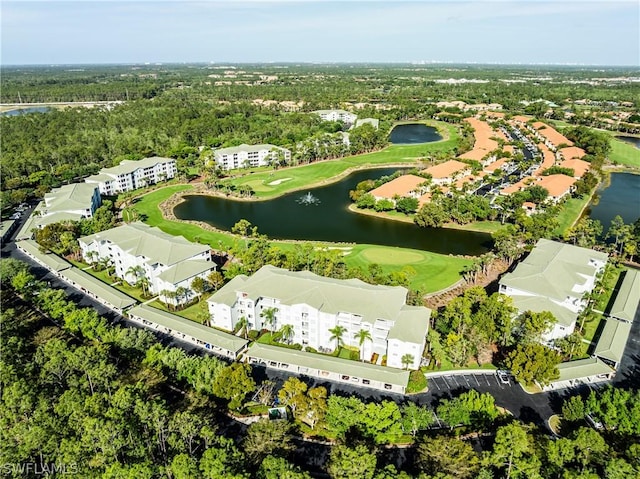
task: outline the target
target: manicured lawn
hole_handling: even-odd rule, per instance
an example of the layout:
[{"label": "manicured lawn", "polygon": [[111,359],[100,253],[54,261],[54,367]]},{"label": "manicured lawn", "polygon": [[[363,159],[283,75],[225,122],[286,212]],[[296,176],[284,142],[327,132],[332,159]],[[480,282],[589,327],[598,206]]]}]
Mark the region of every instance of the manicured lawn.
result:
[{"label": "manicured lawn", "polygon": [[[344,257],[347,265],[360,267],[366,269],[373,259],[377,260],[382,269],[386,273],[399,270],[406,265],[410,266],[416,271],[416,275],[411,282],[410,286],[427,293],[437,291],[446,288],[460,279],[460,273],[465,265],[471,264],[471,260],[459,257],[442,255],[426,251],[399,248],[375,245],[355,245],[350,253]],[[395,262],[387,258],[398,258]],[[411,260],[405,262],[403,258]]]},{"label": "manicured lawn", "polygon": [[197,323],[202,324],[202,319],[205,314],[207,318],[209,315],[206,299],[210,296],[210,292],[202,296],[201,301],[181,310],[173,310],[168,308],[165,304],[158,300],[153,301],[150,305],[154,307],[188,319]]},{"label": "manicured lawn", "polygon": [[585,206],[588,204],[592,197],[593,192],[588,195],[584,195],[579,198],[570,198],[564,203],[557,217],[559,223],[558,227],[554,230],[553,234],[558,237],[562,237],[568,229],[572,227],[579,218]]},{"label": "manicured lawn", "polygon": [[384,265],[391,264],[389,265],[410,264],[423,261],[423,255],[416,251],[398,248],[396,249],[391,249],[384,247],[373,246],[362,251],[362,256],[369,262]]},{"label": "manicured lawn", "polygon": [[640,150],[629,143],[613,138],[611,140],[611,145],[612,149],[609,155],[609,158],[612,163],[622,165],[638,168],[640,168]]},{"label": "manicured lawn", "polygon": [[[588,341],[592,341],[598,328],[601,321],[603,319],[601,315],[593,314],[586,319],[583,324],[583,338]],[[579,352],[585,353],[589,346],[585,343],[582,344],[587,347]]]},{"label": "manicured lawn", "polygon": [[214,231],[205,230],[197,225],[164,219],[158,205],[175,193],[192,189],[191,185],[176,185],[152,192],[140,198],[135,204],[136,210],[145,217],[145,223],[151,226],[155,226],[168,233],[176,236],[180,235],[191,241],[196,241],[203,244],[208,244],[215,249],[219,249],[221,245],[227,247],[234,245],[234,237],[230,234]]},{"label": "manicured lawn", "polygon": [[424,371],[426,374],[458,370],[471,370],[475,369],[496,370],[497,368],[492,364],[487,364],[479,365],[476,363],[471,364],[465,367],[460,367],[454,366],[446,359],[439,365],[438,369],[433,367],[433,363]]},{"label": "manicured lawn", "polygon": [[[143,302],[151,298],[142,298],[142,292],[140,288],[129,286],[117,277],[107,275],[106,270],[100,271],[95,271],[91,268],[85,269],[88,265],[84,263],[76,261],[72,261],[75,266],[105,283],[132,297],[138,301]],[[114,285],[115,282],[119,282],[120,284]]]},{"label": "manicured lawn", "polygon": [[614,267],[612,266],[607,266],[602,281],[602,285],[604,289],[603,293],[599,294],[593,306],[593,309],[604,312],[611,298],[620,275],[626,269],[621,266]]}]

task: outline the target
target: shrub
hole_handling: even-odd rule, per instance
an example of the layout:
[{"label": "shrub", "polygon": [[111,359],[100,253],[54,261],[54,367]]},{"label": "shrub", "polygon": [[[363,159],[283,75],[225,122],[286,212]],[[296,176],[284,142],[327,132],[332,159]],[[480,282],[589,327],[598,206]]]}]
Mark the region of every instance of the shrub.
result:
[{"label": "shrub", "polygon": [[419,370],[411,371],[407,388],[407,393],[413,393],[418,392],[424,390],[427,386],[427,380],[423,373]]},{"label": "shrub", "polygon": [[253,341],[257,340],[257,339],[259,336],[260,332],[256,330],[250,330],[248,333],[248,338]]}]

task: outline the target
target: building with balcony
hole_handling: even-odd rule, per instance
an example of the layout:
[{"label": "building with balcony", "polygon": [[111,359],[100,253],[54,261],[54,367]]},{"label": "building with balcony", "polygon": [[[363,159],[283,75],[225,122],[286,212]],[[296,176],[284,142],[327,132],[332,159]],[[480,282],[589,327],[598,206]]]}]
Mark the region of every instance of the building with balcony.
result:
[{"label": "building with balcony", "polygon": [[175,177],[177,172],[176,160],[171,158],[152,157],[136,161],[124,160],[117,166],[103,169],[96,175],[90,176],[85,179],[86,183],[98,186],[100,194],[109,195],[115,195],[123,192],[130,191],[170,179]]},{"label": "building with balcony", "polygon": [[[161,300],[175,304],[188,302],[197,295],[190,286],[196,277],[206,278],[217,267],[212,260],[209,246],[193,243],[180,236],[172,236],[156,228],[138,222],[114,228],[78,239],[84,261],[91,263],[103,260],[113,266],[116,276],[132,284],[145,280],[150,292],[159,295]],[[174,293],[183,293],[175,297]],[[169,292],[174,294],[164,294]]]},{"label": "building with balcony", "polygon": [[332,109],[330,110],[317,110],[312,112],[320,117],[323,121],[340,121],[344,123],[349,125],[353,125],[356,121],[357,115],[348,111],[339,109]]},{"label": "building with balcony", "polygon": [[83,219],[92,217],[94,213],[101,205],[101,198],[97,186],[84,183],[75,183],[56,188],[45,194],[44,198],[31,213],[30,217],[26,220],[16,238],[21,239],[28,239],[32,237],[34,229],[41,228],[49,224],[65,221],[79,221]]},{"label": "building with balcony", "polygon": [[235,147],[217,149],[213,151],[215,164],[223,170],[230,170],[240,168],[245,168],[263,166],[268,166],[271,162],[280,158],[286,162],[289,162],[291,158],[291,151],[271,144],[265,144],[251,145],[243,144]]},{"label": "building with balcony", "polygon": [[526,311],[540,312],[549,311],[554,315],[557,321],[543,337],[546,342],[569,335],[574,331],[577,316],[586,306],[585,296],[593,290],[599,273],[603,271],[608,259],[608,254],[589,249],[544,239],[540,239],[530,254],[511,272],[504,275],[500,280],[500,292],[512,298],[515,307],[522,313]]},{"label": "building with balcony", "polygon": [[[230,331],[234,330],[242,318],[247,324],[249,329],[278,331],[285,325],[293,326],[293,333],[289,341],[324,352],[334,351],[339,344],[359,350],[361,359],[374,363],[380,364],[385,355],[387,367],[418,369],[425,346],[431,310],[426,308],[405,305],[407,290],[399,286],[393,287],[368,284],[356,279],[342,280],[321,277],[308,271],[294,272],[266,265],[251,276],[238,275],[208,299],[211,326]],[[338,340],[335,334],[337,325],[343,331]]]}]

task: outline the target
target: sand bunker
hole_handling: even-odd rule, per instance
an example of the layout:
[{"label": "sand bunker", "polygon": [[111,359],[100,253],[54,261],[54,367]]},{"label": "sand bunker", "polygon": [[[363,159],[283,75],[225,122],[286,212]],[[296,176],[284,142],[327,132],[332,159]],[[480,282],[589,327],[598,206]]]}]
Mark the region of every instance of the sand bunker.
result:
[{"label": "sand bunker", "polygon": [[266,184],[269,186],[276,186],[284,182],[293,179],[291,178],[284,178],[282,179],[275,180]]}]

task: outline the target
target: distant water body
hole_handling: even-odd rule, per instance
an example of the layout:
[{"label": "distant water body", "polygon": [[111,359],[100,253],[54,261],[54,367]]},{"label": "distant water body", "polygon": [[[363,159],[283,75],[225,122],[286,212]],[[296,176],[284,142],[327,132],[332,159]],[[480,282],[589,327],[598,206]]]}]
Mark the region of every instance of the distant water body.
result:
[{"label": "distant water body", "polygon": [[624,136],[617,136],[616,138],[623,141],[631,144],[640,149],[640,137]]},{"label": "distant water body", "polygon": [[604,228],[603,234],[608,230],[612,220],[616,215],[620,215],[627,224],[635,222],[640,216],[640,175],[625,173],[612,173],[610,176],[610,183],[603,187],[599,188],[593,202],[589,207],[588,214],[590,218],[601,222]]},{"label": "distant water body", "polygon": [[408,144],[416,144],[433,142],[442,140],[436,129],[420,123],[412,123],[408,124],[401,124],[394,127],[390,135],[390,142],[397,145]]},{"label": "distant water body", "polygon": [[16,116],[25,114],[36,113],[47,113],[52,109],[49,107],[29,107],[27,108],[20,108],[12,110],[7,111],[0,113],[0,116]]}]

